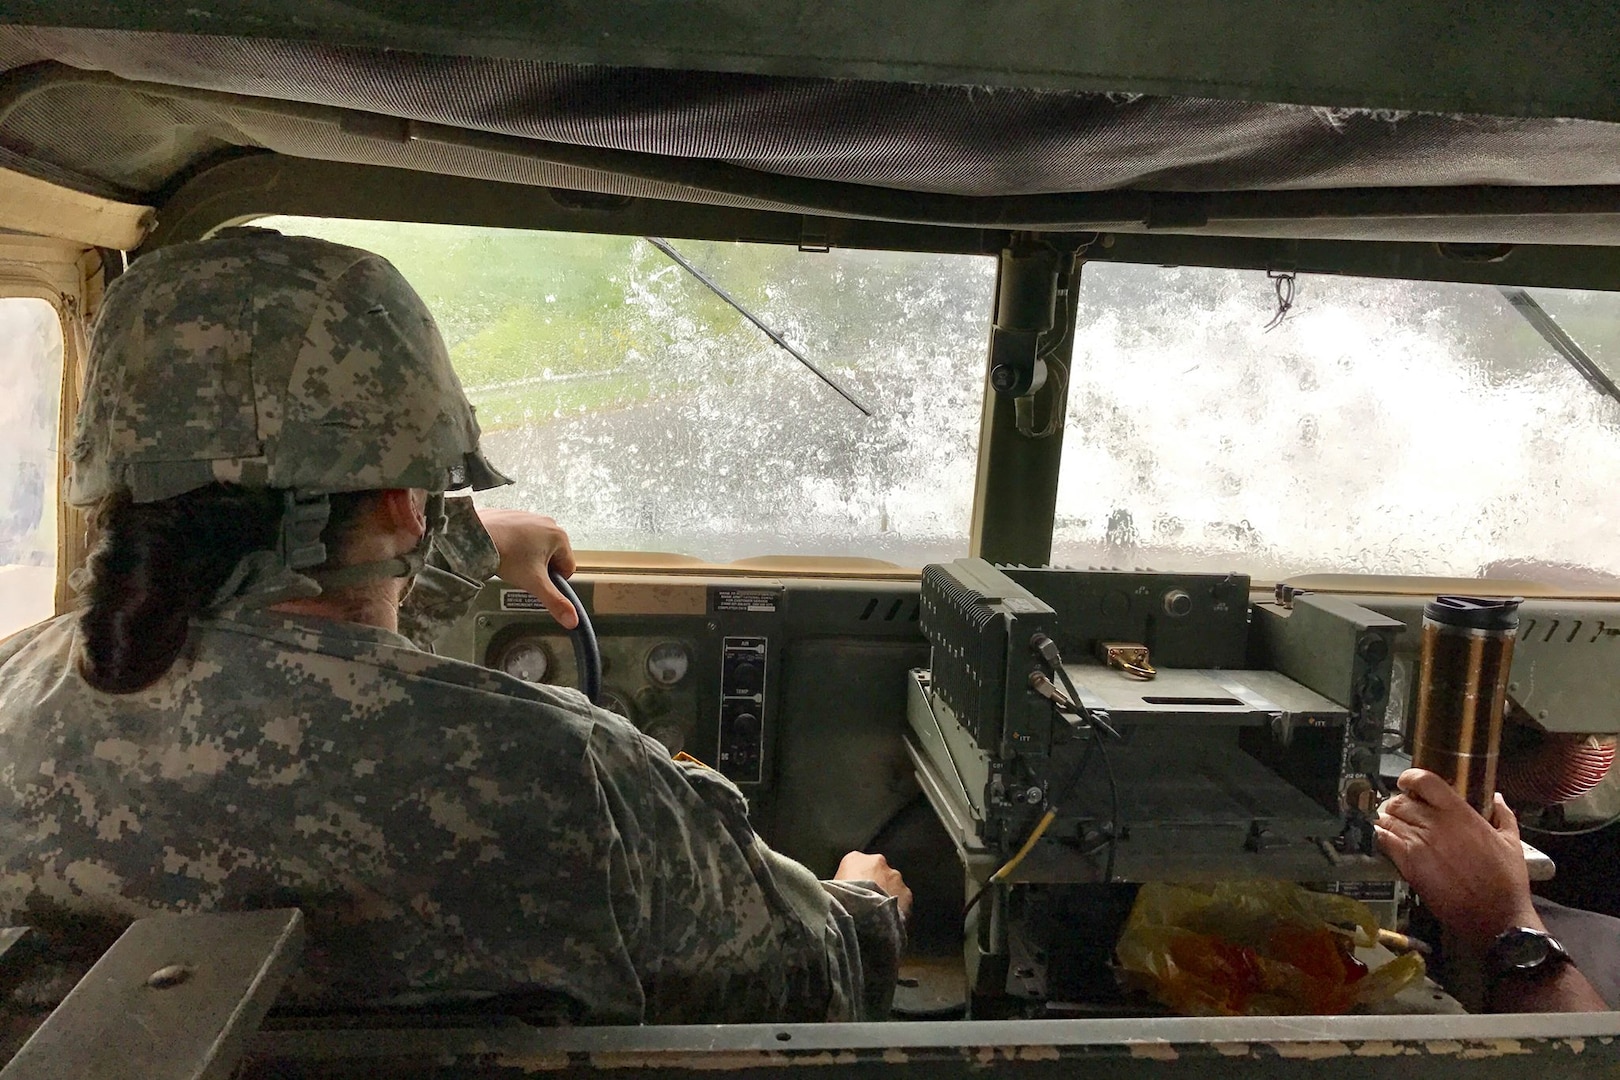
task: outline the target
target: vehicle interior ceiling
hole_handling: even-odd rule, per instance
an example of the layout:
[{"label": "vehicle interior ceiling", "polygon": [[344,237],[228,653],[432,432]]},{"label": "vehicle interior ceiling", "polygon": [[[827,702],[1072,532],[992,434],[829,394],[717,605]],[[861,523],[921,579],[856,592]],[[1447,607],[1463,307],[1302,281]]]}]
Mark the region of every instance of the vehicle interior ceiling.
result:
[{"label": "vehicle interior ceiling", "polygon": [[[249,221],[376,245],[434,298],[464,305],[443,321],[458,363],[481,347],[501,361],[462,376],[516,485],[503,500],[554,514],[582,548],[581,593],[601,640],[608,703],[671,747],[719,766],[743,786],[765,839],[824,874],[846,849],[884,850],[918,895],[913,953],[958,965],[951,984],[913,980],[912,1016],[960,998],[964,871],[906,744],[910,672],[930,667],[921,565],[974,556],[998,565],[1152,568],[1204,584],[1247,574],[1255,605],[1306,592],[1339,593],[1407,625],[1401,656],[1413,656],[1415,605],[1441,591],[1510,595],[1616,622],[1620,558],[1603,553],[1599,466],[1544,450],[1570,424],[1600,440],[1620,425],[1620,308],[1620,125],[1609,104],[1452,91],[1358,84],[1274,86],[1064,74],[1037,75],[827,59],[703,60],[697,44],[620,52],[513,31],[503,40],[388,19],[339,27],[268,17],[198,27],[179,5],[154,4],[143,23],[91,4],[78,27],[14,4],[0,13],[0,286],[62,307],[62,424],[71,423],[85,316],[127,258]],[[537,680],[574,683],[571,638],[523,596],[494,583],[440,650]],[[582,309],[619,320],[581,346],[551,332],[546,306],[573,296],[568,265],[501,278],[521,318],[439,280],[479,261],[478,288],[547,251],[598,268],[610,284]],[[1610,829],[1538,844],[1559,864],[1548,894],[1619,914]],[[1448,457],[1414,432],[1470,451],[1523,437],[1526,457],[1497,467],[1510,480],[1430,514],[1458,483]],[[66,577],[85,553],[84,522],[63,506],[47,522],[53,608],[71,605]],[[1214,653],[1245,667],[1275,666],[1254,611]],[[1534,359],[1448,361],[1435,351],[1500,338]],[[1583,665],[1581,701],[1613,697],[1620,661]],[[1451,412],[1439,384],[1468,376],[1476,409]],[[1564,499],[1512,508],[1559,469]],[[1236,376],[1200,370],[1201,356],[1253,355]],[[1620,730],[1612,708],[1571,728],[1595,736]],[[1423,329],[1467,308],[1465,324]]]}]

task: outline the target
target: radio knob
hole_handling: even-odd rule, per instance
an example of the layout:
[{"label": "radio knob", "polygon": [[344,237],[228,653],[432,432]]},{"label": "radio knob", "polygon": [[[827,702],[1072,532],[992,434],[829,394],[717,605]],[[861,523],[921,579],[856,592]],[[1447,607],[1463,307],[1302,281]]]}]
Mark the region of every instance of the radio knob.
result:
[{"label": "radio knob", "polygon": [[1166,614],[1172,617],[1181,618],[1191,613],[1193,606],[1193,600],[1187,592],[1181,589],[1172,589],[1163,595],[1163,607]]},{"label": "radio knob", "polygon": [[1368,664],[1375,665],[1379,663],[1388,655],[1389,649],[1388,643],[1383,636],[1375,635],[1369,635],[1361,641],[1358,650],[1361,656]]}]

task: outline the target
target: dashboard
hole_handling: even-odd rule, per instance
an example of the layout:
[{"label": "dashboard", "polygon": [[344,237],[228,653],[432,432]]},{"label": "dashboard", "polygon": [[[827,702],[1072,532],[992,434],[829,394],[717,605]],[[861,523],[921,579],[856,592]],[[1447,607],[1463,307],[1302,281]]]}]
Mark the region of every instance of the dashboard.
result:
[{"label": "dashboard", "polygon": [[[723,772],[748,795],[753,823],[774,847],[825,873],[843,852],[866,845],[919,794],[904,748],[906,672],[928,663],[928,645],[919,627],[919,583],[913,580],[729,577],[580,573],[571,582],[593,618],[603,659],[603,706],[624,716],[674,753],[683,752]],[[579,681],[572,637],[527,593],[495,580],[481,593],[468,617],[440,645],[442,651],[536,683],[576,687]]]},{"label": "dashboard", "polygon": [[[604,702],[668,748],[711,765],[735,781],[748,798],[753,825],[773,847],[826,875],[849,849],[884,850],[908,872],[941,869],[937,890],[962,890],[947,837],[917,815],[921,796],[906,744],[909,672],[930,666],[930,646],[920,627],[920,582],[911,579],[580,573],[572,581],[595,622],[604,661]],[[439,644],[442,652],[540,683],[570,687],[578,682],[572,638],[533,598],[496,580],[481,593],[472,610]],[[1520,652],[1539,672],[1534,694],[1581,690],[1580,701],[1532,701],[1559,729],[1614,730],[1615,667],[1599,655],[1615,642],[1612,613],[1563,602],[1568,617],[1556,624],[1597,629],[1572,645],[1537,622],[1526,626]],[[1553,888],[1558,898],[1607,910],[1612,885],[1600,871],[1608,859],[1568,848],[1592,839],[1582,838],[1546,849],[1562,866]],[[1419,600],[1389,596],[1367,599],[1377,610],[1411,625],[1394,661],[1398,683],[1411,683]],[[1566,659],[1586,674],[1578,679],[1561,667]],[[1390,689],[1403,698],[1410,687]]]},{"label": "dashboard", "polygon": [[[779,582],[712,583],[701,580],[600,579],[580,583],[579,594],[596,622],[604,672],[600,706],[626,717],[674,753],[684,752],[711,764],[737,783],[757,787],[767,782],[767,753],[779,704],[775,676],[780,670],[785,586]],[[573,638],[525,591],[498,585],[482,599],[476,623],[474,650],[479,662],[530,682],[579,687]]]}]

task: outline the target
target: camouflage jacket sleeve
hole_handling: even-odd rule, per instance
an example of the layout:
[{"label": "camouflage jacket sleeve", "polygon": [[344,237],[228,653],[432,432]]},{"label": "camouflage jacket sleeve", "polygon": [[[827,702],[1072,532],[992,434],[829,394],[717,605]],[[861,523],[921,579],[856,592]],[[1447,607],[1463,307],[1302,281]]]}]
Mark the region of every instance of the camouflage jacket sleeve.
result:
[{"label": "camouflage jacket sleeve", "polygon": [[651,952],[642,970],[650,1023],[749,1021],[812,1022],[886,1019],[903,938],[896,901],[859,882],[819,882],[807,868],[767,847],[751,829],[743,796],[723,775],[694,763],[671,762],[661,746],[643,738],[648,750],[649,800],[642,805],[656,820],[646,833],[657,846],[642,858],[652,868]]},{"label": "camouflage jacket sleeve", "polygon": [[832,909],[842,908],[848,917],[858,944],[862,975],[859,987],[861,998],[854,1019],[883,1020],[889,1017],[899,976],[899,958],[905,946],[905,935],[897,901],[880,890],[874,882],[825,880],[818,883],[832,897]]},{"label": "camouflage jacket sleeve", "polygon": [[499,563],[499,554],[480,521],[471,498],[450,498],[445,500],[446,527],[434,542],[425,565],[399,613],[400,632],[421,648],[428,649],[444,630],[463,616],[484,585],[495,573]]}]

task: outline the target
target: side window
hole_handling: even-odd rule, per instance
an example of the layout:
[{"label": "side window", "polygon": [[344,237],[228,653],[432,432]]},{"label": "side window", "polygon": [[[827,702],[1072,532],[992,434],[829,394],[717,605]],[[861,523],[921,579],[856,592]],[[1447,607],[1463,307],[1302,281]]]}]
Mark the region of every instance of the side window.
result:
[{"label": "side window", "polygon": [[63,357],[61,327],[56,310],[44,299],[0,297],[0,638],[53,615],[57,548],[57,440]]}]

